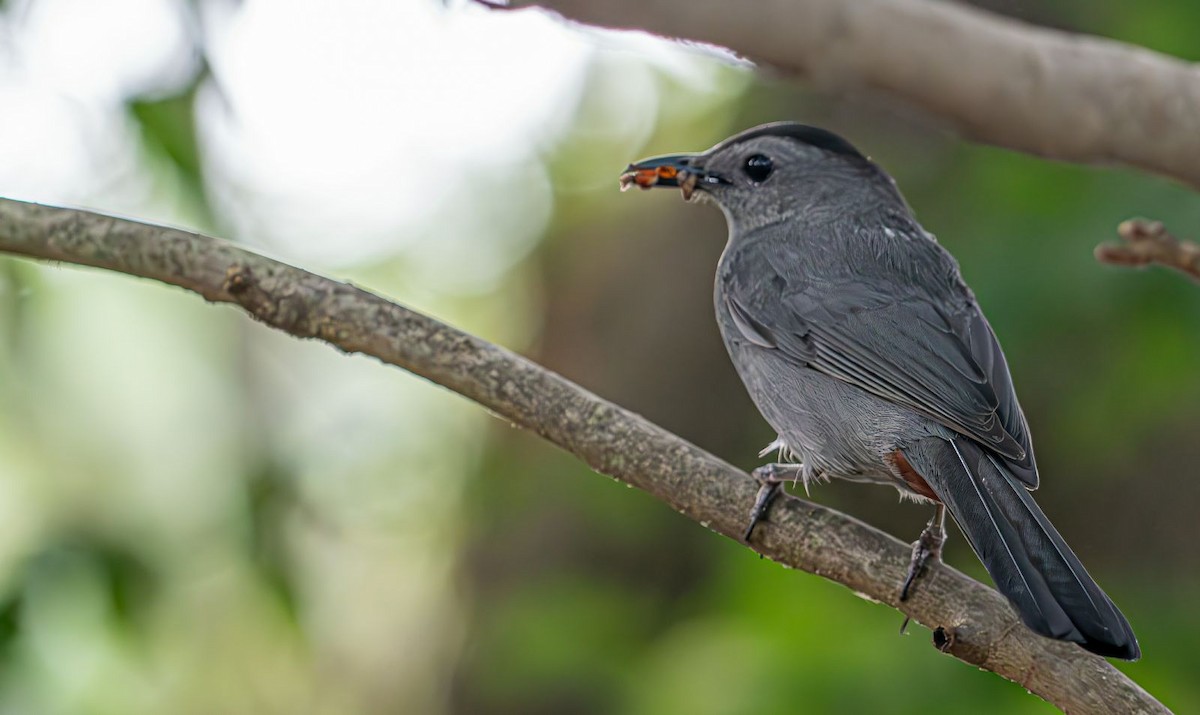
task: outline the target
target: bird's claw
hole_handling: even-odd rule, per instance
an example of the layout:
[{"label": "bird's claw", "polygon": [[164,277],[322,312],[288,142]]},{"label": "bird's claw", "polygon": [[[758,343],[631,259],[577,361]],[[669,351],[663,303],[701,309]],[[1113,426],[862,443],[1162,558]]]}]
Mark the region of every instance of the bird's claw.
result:
[{"label": "bird's claw", "polygon": [[771,463],[757,468],[750,473],[760,484],[750,515],[749,523],[743,535],[743,541],[749,542],[755,528],[760,521],[764,520],[770,506],[785,481],[794,481],[802,471],[802,465]]},{"label": "bird's claw", "polygon": [[905,580],[900,590],[899,601],[906,601],[911,593],[912,587],[922,574],[931,558],[937,561],[941,560],[942,549],[946,538],[944,526],[944,506],[939,505],[936,513],[923,530],[917,540],[913,543],[910,562]]}]

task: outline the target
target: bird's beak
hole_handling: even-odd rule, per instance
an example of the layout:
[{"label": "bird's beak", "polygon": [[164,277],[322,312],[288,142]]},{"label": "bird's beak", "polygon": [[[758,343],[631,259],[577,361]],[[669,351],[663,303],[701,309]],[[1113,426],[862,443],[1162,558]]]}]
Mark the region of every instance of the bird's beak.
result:
[{"label": "bird's beak", "polygon": [[697,188],[702,188],[706,185],[730,183],[725,179],[694,164],[700,155],[687,154],[656,157],[630,164],[620,177],[621,191],[627,190],[632,184],[646,190],[655,187],[679,187],[685,200],[689,199]]}]

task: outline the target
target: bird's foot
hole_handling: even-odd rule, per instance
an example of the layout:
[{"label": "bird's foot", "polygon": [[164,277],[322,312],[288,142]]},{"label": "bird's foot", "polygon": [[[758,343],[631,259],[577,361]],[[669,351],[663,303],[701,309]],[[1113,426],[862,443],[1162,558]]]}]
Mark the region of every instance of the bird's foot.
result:
[{"label": "bird's foot", "polygon": [[936,512],[921,533],[918,539],[913,543],[910,563],[905,580],[901,588],[899,596],[900,601],[907,600],[915,583],[921,576],[930,560],[940,561],[943,547],[946,537],[944,526],[945,507],[939,503]]},{"label": "bird's foot", "polygon": [[[943,504],[938,504],[935,514],[928,523],[912,546],[911,559],[905,580],[900,590],[899,599],[902,602],[907,600],[912,592],[912,588],[920,578],[930,560],[941,561],[942,551],[947,536],[944,528],[945,508]],[[900,628],[900,633],[904,634],[910,619],[906,616]]]},{"label": "bird's foot", "polygon": [[743,541],[749,541],[757,524],[765,518],[768,509],[782,487],[782,483],[790,481],[794,482],[803,478],[804,466],[799,464],[770,463],[757,468],[750,474],[761,484],[750,514],[750,522],[743,535]]},{"label": "bird's foot", "polygon": [[[907,601],[913,586],[925,570],[925,566],[929,564],[929,560],[942,561],[942,546],[946,545],[946,505],[938,504],[934,516],[920,533],[916,541],[912,541],[912,558],[908,563],[908,574],[900,588],[900,601]],[[901,636],[908,628],[908,615],[900,626]]]}]

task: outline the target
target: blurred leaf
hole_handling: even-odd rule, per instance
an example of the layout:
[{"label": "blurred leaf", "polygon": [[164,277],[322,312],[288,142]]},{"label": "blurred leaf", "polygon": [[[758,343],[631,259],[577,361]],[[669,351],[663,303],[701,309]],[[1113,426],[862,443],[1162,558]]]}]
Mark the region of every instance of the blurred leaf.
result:
[{"label": "blurred leaf", "polygon": [[248,551],[254,567],[293,625],[297,624],[297,586],[287,551],[286,520],[298,504],[298,496],[289,474],[280,465],[272,463],[251,474],[246,481],[249,535],[250,545]]},{"label": "blurred leaf", "polygon": [[107,611],[115,623],[128,631],[136,630],[157,596],[158,579],[152,569],[142,557],[123,545],[113,543],[107,536],[91,533],[77,533],[63,538],[44,549],[26,562],[22,582],[39,588],[69,590],[69,585],[88,572],[99,577],[102,593],[107,599]]},{"label": "blurred leaf", "polygon": [[128,111],[139,127],[143,143],[149,151],[163,154],[170,162],[186,185],[189,192],[202,199],[205,195],[195,117],[195,103],[197,92],[210,73],[205,69],[196,75],[184,91],[176,95],[149,100],[135,99],[128,104]]},{"label": "blurred leaf", "polygon": [[22,598],[17,594],[8,594],[0,603],[0,664],[8,659],[9,650],[19,634],[22,608]]},{"label": "blurred leaf", "polygon": [[114,614],[118,620],[128,626],[133,624],[146,612],[156,596],[157,580],[146,562],[125,549],[105,549],[96,551],[95,555],[107,580],[107,589],[110,596]]}]

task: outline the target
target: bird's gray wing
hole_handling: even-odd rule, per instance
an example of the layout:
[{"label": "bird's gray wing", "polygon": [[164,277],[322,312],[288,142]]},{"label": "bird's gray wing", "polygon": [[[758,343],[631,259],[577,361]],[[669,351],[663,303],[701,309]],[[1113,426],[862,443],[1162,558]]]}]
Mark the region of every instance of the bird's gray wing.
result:
[{"label": "bird's gray wing", "polygon": [[1009,371],[995,334],[965,287],[933,294],[919,286],[897,283],[874,287],[851,277],[832,285],[790,281],[768,261],[756,262],[754,283],[732,280],[726,287],[723,300],[743,338],[762,347],[777,349],[796,362],[856,386],[882,398],[913,409],[980,443],[1008,463],[1015,477],[1034,489],[1038,481],[1028,429],[1014,392]]}]

